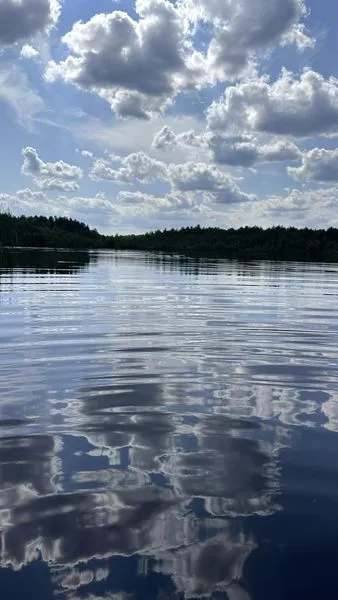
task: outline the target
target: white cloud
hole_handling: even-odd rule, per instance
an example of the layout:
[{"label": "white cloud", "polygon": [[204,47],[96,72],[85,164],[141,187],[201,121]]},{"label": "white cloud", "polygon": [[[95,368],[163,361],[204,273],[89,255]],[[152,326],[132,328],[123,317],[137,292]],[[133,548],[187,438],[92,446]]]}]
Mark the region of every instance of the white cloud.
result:
[{"label": "white cloud", "polygon": [[[135,0],[129,15],[113,5],[106,14],[97,14],[86,22],[80,9],[75,13],[78,20],[63,37],[64,49],[60,48],[54,32],[56,44],[52,48],[46,34],[58,22],[62,0],[0,0],[0,52],[3,58],[0,76],[0,99],[13,108],[21,124],[34,125],[34,137],[42,127],[42,139],[28,144],[47,152],[43,145],[49,125],[60,126],[65,136],[73,136],[81,161],[87,160],[90,189],[111,189],[111,198],[94,194],[88,198],[77,191],[84,171],[72,164],[71,154],[62,154],[64,161],[44,162],[34,147],[24,148],[23,174],[29,176],[37,195],[30,197],[26,190],[15,195],[16,201],[53,214],[81,215],[84,221],[90,220],[106,225],[111,215],[133,228],[133,215],[137,215],[135,227],[165,226],[167,222],[188,224],[203,215],[203,223],[235,225],[278,223],[304,225],[331,224],[334,220],[337,192],[336,186],[319,189],[318,183],[338,183],[338,150],[322,149],[317,136],[338,136],[338,77],[325,75],[310,69],[301,70],[305,57],[297,64],[295,51],[313,47],[314,41],[306,27],[308,11],[304,0]],[[86,104],[89,115],[64,104],[79,96],[71,93],[60,98],[38,80],[39,72],[48,65],[45,76],[48,81],[59,79],[97,96]],[[305,145],[313,150],[300,151],[296,139],[314,138]],[[293,65],[295,73],[285,70],[273,76],[279,64]],[[285,192],[290,181],[285,172],[302,184]],[[101,98],[109,103],[120,120],[111,117]],[[274,50],[292,44],[292,52],[282,50],[270,59]],[[9,174],[5,173],[5,185],[13,189]],[[1,202],[8,202],[12,196],[1,194]],[[28,65],[27,60],[38,60],[38,65]],[[56,62],[50,62],[52,49]],[[18,59],[15,68],[9,61]],[[62,94],[62,85],[54,89]],[[169,106],[169,115],[162,115]]]},{"label": "white cloud", "polygon": [[24,175],[33,177],[35,184],[42,189],[51,190],[76,191],[79,187],[76,181],[82,178],[83,172],[81,168],[67,163],[61,160],[53,163],[49,162],[44,162],[39,156],[35,148],[27,147],[22,150],[24,159],[22,169]]},{"label": "white cloud", "polygon": [[153,138],[152,148],[155,149],[175,148],[180,146],[188,148],[192,146],[202,148],[210,151],[210,157],[215,163],[227,165],[235,167],[250,167],[259,162],[274,162],[293,161],[299,159],[301,154],[299,149],[292,141],[283,139],[272,140],[270,143],[263,144],[260,139],[256,139],[251,135],[237,135],[233,136],[207,133],[198,135],[193,131],[184,132],[177,134],[168,126],[164,126]]},{"label": "white cloud", "polygon": [[63,216],[80,220],[87,223],[92,227],[98,227],[102,231],[109,229],[114,225],[118,224],[118,214],[113,201],[100,193],[93,196],[70,196],[61,194],[52,196],[42,191],[37,191],[28,188],[17,191],[15,194],[10,194],[0,195],[0,203],[2,202],[6,208],[11,210],[15,215],[19,215],[23,214],[28,215]]},{"label": "white cloud", "polygon": [[312,189],[292,189],[287,192],[285,196],[279,196],[268,198],[252,204],[251,209],[251,214],[247,213],[247,218],[253,222],[263,224],[266,226],[279,224],[288,226],[293,225],[299,227],[338,227],[337,206],[338,186],[329,187]]},{"label": "white cloud", "polygon": [[153,137],[152,148],[158,150],[162,150],[165,148],[177,146],[183,146],[190,147],[188,146],[203,147],[207,147],[206,141],[202,135],[198,135],[192,130],[188,131],[184,131],[181,133],[175,133],[168,125],[164,125],[161,130],[156,133]]},{"label": "white cloud", "polygon": [[221,171],[214,166],[203,163],[189,162],[177,165],[170,165],[168,169],[168,176],[174,187],[182,191],[195,191],[199,190],[211,192],[218,192],[233,183],[233,178],[229,175]]},{"label": "white cloud", "polygon": [[32,46],[28,44],[26,44],[22,47],[21,51],[21,55],[23,59],[24,58],[28,60],[34,60],[39,58],[39,52]]},{"label": "white cloud", "polygon": [[45,110],[45,106],[44,102],[36,90],[31,87],[27,75],[16,68],[5,68],[0,73],[0,101],[6,102],[15,112],[18,119],[23,126],[29,127],[32,121],[37,115]]},{"label": "white cloud", "polygon": [[281,74],[280,78],[273,83],[264,78],[249,81],[228,87],[223,98],[219,101],[212,103],[207,112],[207,122],[212,131],[230,131],[236,128],[242,131],[252,131],[299,137],[304,137],[319,134],[338,133],[338,79],[331,77],[326,79],[319,73],[309,70],[304,71],[299,78],[284,69]]},{"label": "white cloud", "polygon": [[156,133],[153,139],[152,147],[156,149],[162,149],[169,146],[175,146],[177,143],[177,136],[173,130],[167,125],[162,127],[162,129]]},{"label": "white cloud", "polygon": [[162,129],[155,134],[153,138],[152,147],[154,149],[163,149],[167,147],[183,146],[187,146],[206,147],[207,145],[202,135],[198,135],[192,130],[176,134],[168,125],[164,125]]},{"label": "white cloud", "polygon": [[65,216],[78,219],[102,231],[112,231],[127,232],[162,228],[168,225],[178,227],[192,224],[203,223],[213,226],[221,226],[226,222],[227,226],[260,225],[264,226],[279,225],[305,227],[338,227],[337,206],[338,186],[313,190],[291,190],[284,196],[272,197],[261,200],[241,192],[238,188],[232,189],[230,185],[219,192],[181,191],[172,191],[164,195],[143,193],[138,190],[132,191],[122,191],[110,198],[101,193],[93,196],[85,196],[49,195],[41,191],[26,189],[18,191],[15,195],[0,194],[0,205],[18,215],[23,214],[31,215],[35,214]]},{"label": "white cloud", "polygon": [[260,160],[260,149],[250,136],[229,136],[213,135],[209,137],[208,143],[212,154],[213,160],[217,163],[237,167],[235,166],[250,167]]},{"label": "white cloud", "polygon": [[308,14],[304,0],[257,0],[253,2],[249,0],[225,0],[221,2],[217,0],[181,0],[180,4],[182,13],[188,22],[203,22],[212,23],[215,27],[228,24],[229,37],[233,38],[234,44],[238,46],[242,45],[245,49],[250,48],[262,47],[271,42],[275,44],[297,26],[301,19]]},{"label": "white cloud", "polygon": [[261,149],[260,156],[260,160],[263,162],[275,162],[294,161],[300,159],[301,153],[297,145],[289,140],[282,140],[284,139],[264,145]]},{"label": "white cloud", "polygon": [[47,200],[47,198],[46,194],[40,191],[31,190],[30,188],[24,188],[26,189],[19,190],[16,192],[16,196],[20,199],[28,201],[37,202],[43,202]]},{"label": "white cloud", "polygon": [[255,196],[242,192],[238,187],[234,179],[228,174],[221,171],[214,166],[203,163],[188,162],[180,165],[169,165],[169,178],[173,188],[182,191],[199,191],[206,192],[206,197],[208,201],[223,204],[228,204],[252,201],[256,200]]},{"label": "white cloud", "polygon": [[250,167],[258,163],[271,162],[275,162],[294,161],[299,159],[301,154],[297,146],[292,142],[288,140],[279,140],[264,144],[250,136],[226,136],[214,135],[209,138],[209,147],[212,153],[212,157],[215,162],[220,164],[224,164],[235,167]]},{"label": "white cloud", "polygon": [[[100,151],[104,148],[120,155],[128,154],[140,151],[148,152],[153,142],[154,137],[161,127],[166,125],[178,134],[186,132],[188,130],[195,130],[197,135],[203,130],[203,123],[193,116],[182,115],[178,116],[167,116],[152,120],[153,121],[141,120],[135,121],[134,119],[117,121],[112,124],[111,121],[104,121],[84,115],[74,121],[71,127],[71,131],[74,137],[84,143],[84,141],[96,146]],[[183,147],[177,146],[173,156],[169,147],[172,160],[179,162],[187,158],[187,147]],[[165,155],[165,148],[157,151],[157,156],[161,158]]]},{"label": "white cloud", "polygon": [[136,2],[136,10],[140,16],[139,21],[133,20],[126,12],[114,11],[109,14],[97,14],[86,23],[76,22],[71,31],[64,36],[62,40],[68,47],[71,53],[66,59],[58,64],[51,62],[46,75],[49,81],[60,77],[85,89],[94,90],[111,104],[113,110],[121,117],[147,118],[161,112],[176,94],[177,90],[187,88],[200,72],[198,54],[192,49],[188,54],[185,42],[185,28],[179,13],[172,3],[167,0],[144,0]]},{"label": "white cloud", "polygon": [[67,163],[61,160],[54,163],[43,162],[38,155],[37,150],[31,147],[27,147],[23,149],[22,153],[24,157],[24,161],[22,169],[23,174],[28,175],[32,175],[36,177],[56,177],[65,180],[72,180],[81,178],[83,174],[82,170],[78,167]]},{"label": "white cloud", "polygon": [[112,160],[121,162],[119,168],[113,168],[107,160],[99,159],[95,162],[89,176],[95,180],[107,180],[118,184],[131,183],[136,181],[144,183],[162,182],[170,185],[172,191],[187,192],[206,192],[213,195],[216,202],[241,202],[254,199],[253,195],[244,194],[238,188],[233,177],[229,174],[222,171],[214,165],[191,161],[179,164],[172,163],[168,164],[153,158],[142,152],[137,152],[123,158],[114,156]]},{"label": "white cloud", "polygon": [[133,212],[137,211],[143,215],[155,213],[165,214],[170,213],[181,213],[187,211],[190,213],[198,204],[198,200],[195,194],[183,194],[174,192],[160,196],[156,196],[151,194],[143,193],[139,191],[132,192],[126,191],[122,191],[117,195],[116,204],[116,208],[122,215],[131,208]]},{"label": "white cloud", "polygon": [[[301,50],[312,46],[314,42],[307,34],[304,25],[300,23],[300,19],[306,15],[306,9],[303,0],[239,0],[228,0],[224,2],[210,2],[206,0],[199,0],[196,5],[202,8],[202,18],[214,23],[214,36],[208,48],[208,58],[209,68],[216,73],[218,79],[235,77],[246,72],[250,64],[254,64],[260,52],[277,45],[295,44]],[[188,4],[194,4],[193,0],[188,0]]]},{"label": "white cloud", "polygon": [[[60,78],[83,89],[93,91],[110,103],[112,109],[118,116],[145,119],[159,115],[172,103],[179,92],[201,89],[207,85],[225,81],[251,71],[259,53],[275,45],[295,44],[301,49],[313,45],[313,40],[308,36],[302,20],[306,15],[305,2],[301,0],[229,0],[222,2],[199,0],[181,0],[176,5],[168,0],[137,0],[134,7],[139,19],[134,19],[125,12],[117,10],[107,14],[97,14],[86,22],[78,21],[62,39],[70,52],[66,59],[58,63],[51,61],[46,73],[47,80],[52,81]],[[194,35],[199,27],[204,29],[207,41],[205,51],[196,49]]]},{"label": "white cloud", "polygon": [[322,148],[315,148],[302,155],[302,165],[297,168],[288,167],[288,174],[298,180],[303,180],[315,182],[338,182],[338,149],[329,150]]},{"label": "white cloud", "polygon": [[73,181],[64,181],[61,179],[51,178],[53,179],[35,179],[35,183],[40,189],[52,191],[55,190],[67,192],[74,192],[78,190],[79,186],[77,182]]},{"label": "white cloud", "polygon": [[118,168],[112,168],[106,160],[98,159],[94,164],[90,173],[90,177],[95,180],[107,180],[119,183],[130,183],[136,180],[143,183],[148,183],[166,178],[167,170],[166,164],[162,162],[150,157],[143,152],[137,152],[122,158],[114,156],[114,160],[121,163]]},{"label": "white cloud", "polygon": [[57,23],[61,10],[61,3],[57,0],[0,0],[0,46],[7,46],[23,40],[28,39],[40,32],[47,31]]}]

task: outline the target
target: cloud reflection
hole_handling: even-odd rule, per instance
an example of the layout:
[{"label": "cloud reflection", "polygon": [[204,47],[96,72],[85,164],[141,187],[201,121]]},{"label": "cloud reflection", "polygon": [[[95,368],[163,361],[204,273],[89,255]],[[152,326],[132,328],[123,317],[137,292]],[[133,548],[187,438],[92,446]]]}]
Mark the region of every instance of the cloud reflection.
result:
[{"label": "cloud reflection", "polygon": [[[294,434],[319,426],[338,431],[334,366],[330,365],[332,349],[331,334],[321,326],[309,335],[301,320],[313,301],[303,297],[298,306],[298,280],[290,267],[277,271],[270,265],[239,265],[183,261],[122,255],[103,255],[94,269],[57,272],[59,282],[41,289],[40,273],[31,273],[29,284],[23,291],[13,272],[17,296],[8,291],[11,306],[1,348],[0,491],[1,566],[19,570],[46,562],[55,591],[68,600],[132,599],[140,577],[158,577],[158,588],[152,592],[154,600],[223,596],[230,600],[248,600],[243,571],[258,543],[250,533],[250,525],[281,510],[281,451],[292,446]],[[260,295],[263,304],[252,303],[253,293]],[[288,304],[289,294],[295,307],[291,315]],[[120,565],[127,562],[126,576]]]},{"label": "cloud reflection", "polygon": [[233,595],[236,588],[238,593],[246,594],[238,583],[242,578],[244,563],[255,547],[252,541],[240,534],[235,536],[225,529],[222,534],[205,543],[196,544],[163,558],[160,564],[162,571],[172,575],[174,580],[177,591],[183,593],[185,598],[209,597],[210,593],[221,592],[233,588]]}]

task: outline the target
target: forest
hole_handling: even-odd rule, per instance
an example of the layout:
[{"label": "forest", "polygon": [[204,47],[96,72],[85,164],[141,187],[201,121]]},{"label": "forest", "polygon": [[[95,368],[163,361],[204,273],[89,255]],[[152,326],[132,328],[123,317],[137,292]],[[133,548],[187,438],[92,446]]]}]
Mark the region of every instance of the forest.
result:
[{"label": "forest", "polygon": [[7,214],[0,214],[0,248],[13,246],[90,249],[119,249],[149,251],[200,256],[247,260],[285,260],[338,262],[338,229],[299,229],[292,227],[287,228],[278,226],[267,229],[256,227],[244,227],[237,229],[204,228],[200,226],[149,232],[144,234],[104,236],[84,224],[70,218],[44,217],[17,217]]},{"label": "forest", "polygon": [[12,246],[33,247],[68,248],[76,248],[80,249],[101,248],[106,245],[106,238],[96,231],[91,229],[86,225],[75,220],[63,217],[62,218],[38,216],[29,217],[25,216],[16,217],[6,213],[0,213],[0,247]]}]

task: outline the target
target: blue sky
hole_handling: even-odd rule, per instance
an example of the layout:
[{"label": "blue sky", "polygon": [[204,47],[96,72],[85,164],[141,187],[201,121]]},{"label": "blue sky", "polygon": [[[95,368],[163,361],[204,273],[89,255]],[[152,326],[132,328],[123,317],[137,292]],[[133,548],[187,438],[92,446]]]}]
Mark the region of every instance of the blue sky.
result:
[{"label": "blue sky", "polygon": [[267,226],[275,224],[317,227],[338,226],[336,206],[338,195],[338,44],[335,25],[338,20],[338,5],[332,0],[176,0],[99,0],[0,0],[0,148],[1,172],[0,207],[16,214],[64,215],[80,219],[104,232],[130,232],[193,224],[226,226],[258,225]]}]

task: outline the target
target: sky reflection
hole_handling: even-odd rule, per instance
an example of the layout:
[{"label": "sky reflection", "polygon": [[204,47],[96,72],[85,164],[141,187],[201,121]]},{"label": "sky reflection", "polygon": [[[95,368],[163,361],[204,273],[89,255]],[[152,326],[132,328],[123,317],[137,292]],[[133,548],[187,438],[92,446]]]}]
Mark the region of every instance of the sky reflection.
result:
[{"label": "sky reflection", "polygon": [[[85,269],[51,271],[46,257],[38,259],[39,273],[33,265],[1,271],[0,350],[0,582],[10,598],[19,599],[23,585],[39,600],[53,598],[55,594],[69,600],[198,598],[237,600],[294,599],[293,590],[279,585],[286,558],[279,555],[303,544],[307,549],[310,564],[318,565],[317,553],[335,532],[338,470],[334,460],[338,425],[337,399],[337,364],[334,354],[338,317],[335,304],[336,279],[322,267],[260,264],[241,265],[222,261],[190,263],[135,254],[88,255]],[[268,551],[274,562],[266,586],[260,577]],[[301,295],[314,271],[318,276],[311,295]],[[35,579],[46,584],[32,588],[33,571]],[[29,274],[29,286],[21,285]],[[302,553],[294,554],[297,565]]]}]

